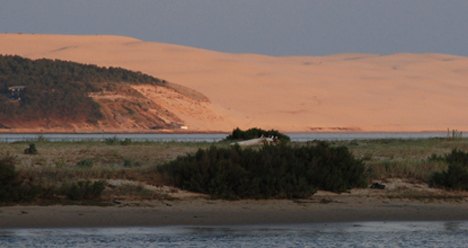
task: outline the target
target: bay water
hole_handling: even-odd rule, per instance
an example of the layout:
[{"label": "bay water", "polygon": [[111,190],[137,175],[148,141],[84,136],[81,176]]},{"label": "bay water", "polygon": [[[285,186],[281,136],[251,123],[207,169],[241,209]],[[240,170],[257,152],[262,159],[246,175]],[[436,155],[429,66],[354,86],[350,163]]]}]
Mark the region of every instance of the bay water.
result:
[{"label": "bay water", "polygon": [[295,225],[259,226],[187,226],[91,228],[34,229],[0,229],[0,247],[253,247],[257,248],[264,247],[468,247],[468,222],[451,222],[367,222],[345,223],[319,223]]}]

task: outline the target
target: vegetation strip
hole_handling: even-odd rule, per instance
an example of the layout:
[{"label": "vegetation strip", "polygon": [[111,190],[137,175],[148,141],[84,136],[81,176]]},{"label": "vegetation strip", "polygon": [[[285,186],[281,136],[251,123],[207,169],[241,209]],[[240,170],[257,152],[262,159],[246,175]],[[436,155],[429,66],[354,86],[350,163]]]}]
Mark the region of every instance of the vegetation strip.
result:
[{"label": "vegetation strip", "polygon": [[[0,143],[0,198],[3,204],[21,203],[46,204],[60,202],[75,202],[75,204],[99,200],[106,202],[121,199],[168,199],[167,191],[162,190],[163,186],[173,184],[186,189],[195,190],[187,185],[191,182],[181,180],[180,186],[177,177],[188,176],[184,170],[203,170],[205,165],[210,176],[200,177],[205,174],[193,174],[187,180],[210,182],[208,190],[201,188],[197,191],[210,194],[216,198],[238,199],[243,198],[306,198],[322,187],[314,182],[313,176],[334,174],[327,165],[322,172],[317,172],[319,158],[346,158],[354,163],[354,168],[363,168],[362,174],[345,171],[336,180],[349,180],[343,175],[358,175],[352,184],[322,189],[340,192],[359,186],[363,176],[367,185],[377,182],[385,183],[387,179],[398,178],[427,184],[449,190],[466,190],[468,183],[468,139],[447,137],[427,139],[394,139],[324,142],[293,142],[275,147],[270,146],[245,149],[230,146],[230,140],[214,143],[202,142],[198,143],[168,142],[140,142],[111,139],[104,141],[60,142],[50,142],[45,139],[30,142]],[[86,191],[88,187],[99,189],[99,184],[92,185],[103,180],[107,181],[100,195],[91,200],[72,200],[63,190],[70,189],[74,182],[79,191]],[[334,169],[339,170],[350,167],[343,164]],[[413,191],[409,197],[416,199],[420,197]],[[111,183],[117,180],[128,183],[119,184]],[[196,164],[198,157],[202,163]],[[328,183],[335,182],[331,180],[324,180]],[[255,186],[246,189],[246,185]],[[287,191],[288,187],[294,190]],[[242,183],[248,183],[241,187]]]}]

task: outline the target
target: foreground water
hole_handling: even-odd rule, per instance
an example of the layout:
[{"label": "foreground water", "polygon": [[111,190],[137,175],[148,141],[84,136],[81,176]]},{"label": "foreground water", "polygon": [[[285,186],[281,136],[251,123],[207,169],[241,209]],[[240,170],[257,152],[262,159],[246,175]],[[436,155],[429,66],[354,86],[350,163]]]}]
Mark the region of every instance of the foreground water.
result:
[{"label": "foreground water", "polygon": [[[184,142],[217,142],[226,138],[228,134],[217,133],[211,134],[104,134],[100,133],[82,134],[63,134],[59,133],[41,134],[0,133],[0,142],[34,141],[40,139],[45,139],[51,141],[75,141],[98,140],[102,141],[114,137],[122,140],[127,138],[133,141],[158,141],[167,142],[171,141]],[[386,139],[390,138],[397,139],[415,139],[441,137],[447,137],[447,133],[432,133],[429,132],[425,133],[286,133],[293,141],[330,140],[352,140],[375,139]]]},{"label": "foreground water", "polygon": [[362,223],[326,223],[302,225],[267,226],[255,226],[193,227],[187,226],[175,227],[131,228],[45,229],[0,229],[0,247],[257,247],[396,247],[466,247],[468,243],[468,222],[364,222]]}]

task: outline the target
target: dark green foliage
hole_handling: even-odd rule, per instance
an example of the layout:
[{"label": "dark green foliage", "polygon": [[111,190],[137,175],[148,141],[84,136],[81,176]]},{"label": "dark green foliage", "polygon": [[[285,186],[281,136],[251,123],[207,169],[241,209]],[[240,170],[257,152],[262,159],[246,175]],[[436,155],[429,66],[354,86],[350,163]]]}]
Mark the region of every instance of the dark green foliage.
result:
[{"label": "dark green foliage", "polygon": [[447,163],[451,164],[455,164],[464,165],[468,166],[468,153],[457,149],[455,149],[449,154],[445,155],[444,159]]},{"label": "dark green foliage", "polygon": [[33,154],[33,155],[38,153],[38,152],[34,143],[31,143],[28,148],[27,147],[24,151],[25,154]]},{"label": "dark green foliage", "polygon": [[90,168],[94,165],[94,161],[91,159],[84,159],[80,161],[76,163],[76,165],[81,168]]},{"label": "dark green foliage", "polygon": [[105,144],[110,145],[114,145],[118,144],[119,140],[118,138],[114,136],[113,138],[107,138],[104,140]]},{"label": "dark green foliage", "polygon": [[430,162],[445,161],[445,158],[443,156],[439,156],[433,153],[427,160]]},{"label": "dark green foliage", "polygon": [[[95,200],[99,198],[106,185],[106,180],[101,180],[92,183],[89,181],[80,181],[76,183],[66,184],[59,188],[52,186],[35,185],[22,179],[15,170],[15,166],[17,162],[17,158],[8,154],[1,157],[0,160],[0,204],[23,203],[28,203],[40,200],[42,201],[57,200],[57,196],[64,195],[69,199],[74,201],[87,200]],[[29,181],[33,181],[32,177]]]},{"label": "dark green foliage", "polygon": [[[23,58],[18,56],[0,55],[0,119],[12,118],[14,116],[17,120],[28,121],[42,120],[46,118],[55,118],[67,121],[86,121],[90,123],[96,123],[102,116],[100,105],[87,95],[91,92],[108,91],[114,91],[124,83],[129,82],[135,84],[151,84],[164,85],[159,79],[141,73],[113,67],[108,68],[57,60],[43,59],[34,60]],[[12,86],[27,86],[12,97],[12,92],[7,88]],[[9,99],[20,99],[20,101],[13,101]]]},{"label": "dark green foliage", "polygon": [[0,203],[10,203],[29,202],[34,200],[38,197],[43,196],[47,196],[51,189],[52,188],[46,188],[41,186],[37,186],[25,184],[16,171],[15,166],[17,162],[17,158],[8,154],[1,157],[0,162]]},{"label": "dark green foliage", "polygon": [[230,148],[218,148],[214,146],[207,150],[199,149],[196,154],[179,158],[160,167],[160,173],[167,175],[169,182],[180,188],[208,194],[215,198],[235,199],[242,198],[303,198],[313,195],[317,189],[329,190],[336,192],[343,192],[354,187],[363,187],[368,184],[363,176],[364,166],[362,162],[354,158],[345,147],[331,147],[324,143],[320,143],[315,146],[306,146],[295,148],[288,146],[264,146],[261,150],[243,149],[236,145]]},{"label": "dark green foliage", "polygon": [[13,189],[21,184],[21,181],[15,169],[16,158],[8,154],[0,158],[0,196],[1,202],[15,200],[14,191]]},{"label": "dark green foliage", "polygon": [[441,160],[447,162],[449,165],[447,171],[437,172],[433,174],[430,180],[430,185],[437,187],[443,187],[448,189],[459,190],[468,190],[468,153],[460,150],[454,149],[451,153],[444,156],[444,157],[434,155],[429,159],[436,160]]},{"label": "dark green foliage", "polygon": [[103,141],[108,145],[115,145],[119,144],[125,146],[131,145],[132,141],[130,138],[125,138],[124,140],[120,140],[116,137],[112,137],[114,138],[107,138]]},{"label": "dark green foliage", "polygon": [[123,159],[124,163],[123,166],[126,167],[132,167],[132,160],[130,159]]},{"label": "dark green foliage", "polygon": [[120,144],[126,146],[130,145],[131,143],[131,139],[127,138],[123,139],[125,140],[120,141]]},{"label": "dark green foliage", "polygon": [[69,184],[65,184],[62,188],[62,193],[70,200],[74,201],[91,200],[95,200],[99,198],[105,188],[106,184],[106,180],[99,180],[92,183],[88,180],[86,181],[80,181]]},{"label": "dark green foliage", "polygon": [[278,138],[282,143],[286,143],[290,141],[290,137],[279,132],[273,129],[268,131],[257,128],[252,128],[245,131],[242,130],[238,128],[237,128],[233,130],[232,134],[226,137],[226,140],[245,140],[257,138],[261,137],[262,135],[265,137],[269,137],[273,136]]},{"label": "dark green foliage", "polygon": [[138,161],[134,162],[133,160],[128,158],[124,158],[123,161],[124,162],[123,166],[126,167],[141,167],[142,165],[142,163]]}]

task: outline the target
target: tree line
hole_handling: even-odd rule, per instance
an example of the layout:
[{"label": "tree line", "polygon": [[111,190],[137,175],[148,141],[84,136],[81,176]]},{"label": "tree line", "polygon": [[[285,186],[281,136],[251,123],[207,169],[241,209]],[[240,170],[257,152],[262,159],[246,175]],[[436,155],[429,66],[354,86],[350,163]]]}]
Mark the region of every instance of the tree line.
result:
[{"label": "tree line", "polygon": [[[89,92],[112,91],[123,83],[138,84],[165,85],[164,81],[142,73],[114,67],[101,67],[94,65],[77,63],[68,61],[45,59],[32,60],[18,56],[6,55],[0,55],[0,120],[13,117],[18,120],[29,121],[46,118],[64,118],[68,121],[87,121],[93,123],[102,117],[99,104],[88,97]],[[19,94],[19,100],[12,101],[10,96],[11,92],[9,88],[14,86],[26,86]]]}]

